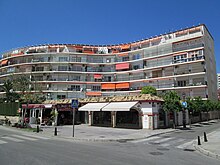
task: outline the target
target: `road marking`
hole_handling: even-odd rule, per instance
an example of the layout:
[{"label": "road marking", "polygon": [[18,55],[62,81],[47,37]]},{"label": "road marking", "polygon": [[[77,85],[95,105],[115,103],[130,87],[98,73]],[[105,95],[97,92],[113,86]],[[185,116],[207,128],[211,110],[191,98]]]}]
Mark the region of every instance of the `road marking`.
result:
[{"label": "road marking", "polygon": [[187,146],[192,146],[192,145],[194,141],[194,140],[187,142],[182,144],[178,146],[177,147],[177,148],[182,149],[189,147]]},{"label": "road marking", "polygon": [[22,134],[25,136],[33,137],[36,138],[46,140],[50,139],[50,138],[38,136],[39,135],[26,134]]},{"label": "road marking", "polygon": [[167,141],[172,139],[174,138],[163,138],[163,139],[155,141],[153,142],[155,143],[159,143]]},{"label": "road marking", "polygon": [[7,137],[9,136],[5,137],[1,137],[7,140],[10,140],[16,142],[23,142],[24,140],[19,139],[11,137]]},{"label": "road marking", "polygon": [[152,137],[148,137],[150,138],[143,139],[132,141],[130,142],[134,143],[137,143],[144,142],[157,139],[161,137],[155,136]]},{"label": "road marking", "polygon": [[39,139],[37,139],[28,137],[17,135],[11,135],[15,137],[16,137],[27,140],[34,141]]},{"label": "road marking", "polygon": [[176,139],[178,140],[174,140],[169,143],[165,143],[160,145],[160,146],[165,147],[172,145],[176,143],[178,143],[184,141],[186,139]]},{"label": "road marking", "polygon": [[2,144],[9,143],[1,140],[0,140],[0,144]]}]

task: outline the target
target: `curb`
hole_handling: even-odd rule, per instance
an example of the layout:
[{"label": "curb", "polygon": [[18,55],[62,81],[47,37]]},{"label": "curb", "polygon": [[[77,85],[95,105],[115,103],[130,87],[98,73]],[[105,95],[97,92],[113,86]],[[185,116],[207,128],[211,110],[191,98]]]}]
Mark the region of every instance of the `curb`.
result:
[{"label": "curb", "polygon": [[[149,138],[151,137],[160,135],[168,133],[178,131],[176,130],[168,130],[170,131],[157,133],[147,136],[143,135],[142,137],[134,138],[125,138],[109,139],[93,138],[92,139],[86,138],[77,138],[73,137],[59,136],[60,135],[56,136],[51,136],[49,137],[53,137],[59,139],[66,139],[76,141],[80,141],[95,142],[116,142],[125,143],[129,141],[141,140],[144,139]],[[45,134],[43,135],[50,136],[48,134]]]},{"label": "curb", "polygon": [[207,150],[195,144],[196,142],[195,140],[193,144],[193,145],[196,150],[205,155],[216,159],[220,160],[220,155],[217,154]]}]

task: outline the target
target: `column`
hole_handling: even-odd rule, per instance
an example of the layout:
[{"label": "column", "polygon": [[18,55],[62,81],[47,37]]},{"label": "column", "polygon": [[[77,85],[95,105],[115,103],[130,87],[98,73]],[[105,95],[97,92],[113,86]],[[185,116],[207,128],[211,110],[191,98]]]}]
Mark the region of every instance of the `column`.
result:
[{"label": "column", "polygon": [[116,127],[116,113],[117,112],[113,111],[111,113],[111,117],[112,121],[111,119],[112,126],[113,128]]},{"label": "column", "polygon": [[88,111],[89,119],[89,125],[91,126],[93,123],[93,114],[92,116],[93,112],[92,111]]}]

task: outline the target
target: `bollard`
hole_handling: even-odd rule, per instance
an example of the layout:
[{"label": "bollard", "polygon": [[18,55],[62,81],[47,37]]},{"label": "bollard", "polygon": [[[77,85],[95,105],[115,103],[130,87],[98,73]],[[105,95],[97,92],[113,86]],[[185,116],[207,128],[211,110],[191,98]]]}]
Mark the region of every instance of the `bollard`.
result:
[{"label": "bollard", "polygon": [[200,138],[200,136],[198,136],[198,145],[201,145]]},{"label": "bollard", "polygon": [[54,136],[57,136],[57,127],[55,127]]},{"label": "bollard", "polygon": [[204,134],[204,142],[208,142],[207,137],[205,131]]},{"label": "bollard", "polygon": [[39,126],[37,124],[37,128],[36,132],[39,133]]}]

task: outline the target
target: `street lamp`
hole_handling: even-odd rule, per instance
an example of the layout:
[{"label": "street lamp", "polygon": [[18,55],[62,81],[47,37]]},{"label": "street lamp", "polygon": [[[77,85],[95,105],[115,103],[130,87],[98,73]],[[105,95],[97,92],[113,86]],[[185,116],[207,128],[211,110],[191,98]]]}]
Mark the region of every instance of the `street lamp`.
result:
[{"label": "street lamp", "polygon": [[186,96],[184,92],[182,94],[183,103],[182,101],[183,111],[183,128],[186,128],[186,116],[185,109],[187,106],[187,104],[185,100],[185,96]]}]

